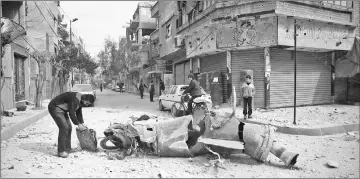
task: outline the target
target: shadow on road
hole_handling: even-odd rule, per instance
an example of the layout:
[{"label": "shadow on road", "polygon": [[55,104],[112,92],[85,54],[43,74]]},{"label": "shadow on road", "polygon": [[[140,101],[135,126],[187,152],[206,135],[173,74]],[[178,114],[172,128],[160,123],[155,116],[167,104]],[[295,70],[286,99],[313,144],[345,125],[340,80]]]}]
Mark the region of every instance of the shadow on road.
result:
[{"label": "shadow on road", "polygon": [[22,144],[19,146],[20,148],[25,150],[37,152],[42,153],[46,155],[54,156],[57,155],[57,149],[55,145],[48,143],[39,142],[35,143],[26,143]]}]

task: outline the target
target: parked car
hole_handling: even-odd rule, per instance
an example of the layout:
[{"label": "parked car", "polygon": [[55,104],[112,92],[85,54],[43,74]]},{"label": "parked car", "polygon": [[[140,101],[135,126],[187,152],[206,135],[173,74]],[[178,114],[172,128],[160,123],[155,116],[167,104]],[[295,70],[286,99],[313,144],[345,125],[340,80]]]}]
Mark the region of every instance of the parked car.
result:
[{"label": "parked car", "polygon": [[[184,91],[188,86],[189,85],[171,85],[170,87],[166,89],[158,99],[158,102],[159,110],[171,109],[172,105],[176,102],[181,102],[181,98],[182,94]],[[205,94],[207,93],[201,88],[202,93]]]},{"label": "parked car", "polygon": [[[95,88],[92,88],[94,87],[90,84],[75,84],[72,89],[73,92],[78,92],[82,94],[89,94],[93,95],[95,100],[96,100],[96,93]],[[93,107],[94,105],[94,103],[91,103],[93,104],[89,105]]]}]

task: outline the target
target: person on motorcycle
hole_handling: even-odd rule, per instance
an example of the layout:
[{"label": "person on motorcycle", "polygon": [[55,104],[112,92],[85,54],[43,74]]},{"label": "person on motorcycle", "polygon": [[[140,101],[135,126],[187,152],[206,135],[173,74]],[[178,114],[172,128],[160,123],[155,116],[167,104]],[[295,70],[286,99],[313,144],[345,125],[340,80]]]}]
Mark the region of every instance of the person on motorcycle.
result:
[{"label": "person on motorcycle", "polygon": [[94,102],[94,97],[91,95],[83,95],[77,92],[66,92],[59,95],[54,98],[50,102],[48,106],[48,110],[50,114],[59,128],[58,141],[58,157],[66,158],[71,151],[71,136],[72,128],[70,120],[69,121],[69,116],[74,125],[77,125],[78,129],[82,131],[87,129],[87,127],[84,123],[82,115],[82,106],[88,106]]},{"label": "person on motorcycle", "polygon": [[194,75],[190,73],[188,76],[188,77],[190,81],[189,85],[183,93],[183,95],[190,93],[191,97],[191,98],[188,103],[187,115],[192,113],[192,104],[194,100],[195,99],[202,96],[201,88],[199,82],[194,79]]}]

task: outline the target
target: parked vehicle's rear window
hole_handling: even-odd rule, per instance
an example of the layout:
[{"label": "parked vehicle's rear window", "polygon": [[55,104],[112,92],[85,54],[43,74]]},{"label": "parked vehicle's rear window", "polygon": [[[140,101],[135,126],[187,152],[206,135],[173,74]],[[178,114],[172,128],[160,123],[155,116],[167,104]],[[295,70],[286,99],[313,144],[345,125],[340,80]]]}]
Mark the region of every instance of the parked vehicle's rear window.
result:
[{"label": "parked vehicle's rear window", "polygon": [[93,90],[91,85],[74,85],[73,87],[73,91],[92,91]]}]

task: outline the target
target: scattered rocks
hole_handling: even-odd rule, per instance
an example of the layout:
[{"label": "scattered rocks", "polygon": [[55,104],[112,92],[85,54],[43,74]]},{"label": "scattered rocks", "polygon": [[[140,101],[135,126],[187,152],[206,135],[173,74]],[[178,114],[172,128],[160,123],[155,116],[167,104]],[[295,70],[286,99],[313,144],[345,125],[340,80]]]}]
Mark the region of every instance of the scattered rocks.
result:
[{"label": "scattered rocks", "polygon": [[19,135],[18,138],[20,139],[25,138],[29,138],[29,135]]},{"label": "scattered rocks", "polygon": [[337,162],[330,160],[327,162],[327,165],[331,168],[338,168],[339,166],[339,164]]},{"label": "scattered rocks", "polygon": [[160,170],[158,176],[160,178],[169,178],[169,174],[166,172],[162,170]]}]

